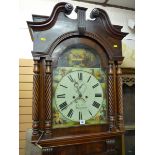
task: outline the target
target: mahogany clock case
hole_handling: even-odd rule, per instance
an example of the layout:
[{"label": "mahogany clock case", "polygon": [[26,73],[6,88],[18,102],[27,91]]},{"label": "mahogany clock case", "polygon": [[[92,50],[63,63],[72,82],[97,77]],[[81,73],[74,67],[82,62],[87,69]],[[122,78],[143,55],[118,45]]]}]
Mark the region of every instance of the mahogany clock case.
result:
[{"label": "mahogany clock case", "polygon": [[[38,143],[42,148],[44,154],[51,154],[58,155],[56,154],[70,155],[74,154],[81,155],[107,155],[122,154],[122,136],[124,132],[123,109],[122,86],[121,71],[120,64],[123,62],[121,40],[128,34],[121,31],[121,26],[112,25],[106,12],[100,8],[93,9],[90,15],[93,20],[86,20],[86,12],[87,8],[80,7],[76,7],[77,19],[71,19],[67,16],[73,11],[73,5],[62,2],[55,6],[52,13],[49,17],[47,16],[33,15],[33,22],[27,22],[32,40],[33,40],[33,49],[32,53],[34,61],[33,90],[33,105],[32,109],[33,121],[32,128],[33,126],[32,143]],[[53,84],[53,70],[59,66],[59,62],[62,62],[64,58],[61,57],[68,48],[76,48],[82,46],[87,47],[90,49],[94,49],[95,53],[100,58],[100,67],[105,70],[106,76],[107,77],[106,82],[107,87],[106,91],[107,111],[107,122],[102,124],[72,126],[64,128],[53,128],[53,111],[51,103],[54,95]]]}]

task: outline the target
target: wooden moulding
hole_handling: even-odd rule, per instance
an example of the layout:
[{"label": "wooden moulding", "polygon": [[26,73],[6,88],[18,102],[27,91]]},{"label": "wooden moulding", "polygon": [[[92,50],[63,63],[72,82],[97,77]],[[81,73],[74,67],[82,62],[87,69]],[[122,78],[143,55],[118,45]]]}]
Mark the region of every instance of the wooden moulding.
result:
[{"label": "wooden moulding", "polygon": [[51,155],[51,154],[53,150],[53,148],[51,147],[46,147],[42,148],[42,155]]},{"label": "wooden moulding", "polygon": [[[99,142],[103,141],[107,139],[112,139],[122,135],[122,132],[103,132],[99,133],[85,134],[78,135],[75,135],[59,137],[54,137],[50,139],[46,140],[48,139],[44,140],[45,139],[40,140],[38,144],[42,146],[43,147],[57,147],[64,146],[75,145],[91,143],[95,142]],[[32,140],[32,143],[35,143],[35,141],[33,142]]]}]

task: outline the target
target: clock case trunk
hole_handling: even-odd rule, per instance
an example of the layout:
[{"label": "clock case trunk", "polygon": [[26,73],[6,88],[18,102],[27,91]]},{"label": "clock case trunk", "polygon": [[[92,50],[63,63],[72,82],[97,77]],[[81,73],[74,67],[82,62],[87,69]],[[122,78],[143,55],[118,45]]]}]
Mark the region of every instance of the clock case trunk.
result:
[{"label": "clock case trunk", "polygon": [[[72,19],[67,16],[73,11],[73,5],[62,2],[55,6],[51,15],[49,16],[33,15],[33,22],[27,22],[32,40],[33,40],[33,48],[32,55],[34,60],[33,91],[33,99],[32,116],[33,122],[32,126],[33,130],[32,137],[32,143],[38,145],[42,148],[42,154],[67,155],[113,155],[115,154],[122,155],[122,136],[124,133],[123,109],[122,88],[122,73],[120,65],[123,62],[121,40],[128,34],[121,31],[122,27],[117,25],[112,25],[106,12],[99,8],[92,9],[90,16],[93,20],[86,20],[86,12],[87,8],[77,6],[75,10],[77,14],[77,19]],[[73,44],[83,44],[95,49],[101,60],[101,65],[107,69],[107,86],[108,114],[108,123],[101,125],[95,125],[53,129],[52,126],[52,117],[53,117],[51,104],[52,98],[52,69],[57,65],[57,61],[61,53],[54,55],[54,49],[62,49]]]}]

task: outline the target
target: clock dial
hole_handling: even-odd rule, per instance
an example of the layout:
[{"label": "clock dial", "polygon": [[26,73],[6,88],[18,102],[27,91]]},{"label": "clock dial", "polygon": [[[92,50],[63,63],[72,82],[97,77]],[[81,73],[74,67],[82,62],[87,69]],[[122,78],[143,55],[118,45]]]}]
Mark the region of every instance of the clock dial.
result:
[{"label": "clock dial", "polygon": [[53,128],[57,128],[68,127],[78,126],[82,124],[90,125],[101,124],[107,123],[107,105],[106,94],[107,88],[106,86],[107,72],[106,68],[102,67],[101,62],[99,56],[94,49],[82,44],[78,44],[68,47],[64,50],[58,51],[63,54],[61,54],[56,66],[53,70],[53,92],[52,101],[53,123]]},{"label": "clock dial", "polygon": [[62,78],[58,85],[56,89],[55,96],[55,101],[57,108],[65,118],[66,118],[73,121],[78,122],[81,120],[88,120],[95,116],[101,107],[101,106],[103,102],[103,93],[102,88],[99,81],[91,74],[87,72],[82,70],[77,70],[79,71],[74,71],[69,73]]}]

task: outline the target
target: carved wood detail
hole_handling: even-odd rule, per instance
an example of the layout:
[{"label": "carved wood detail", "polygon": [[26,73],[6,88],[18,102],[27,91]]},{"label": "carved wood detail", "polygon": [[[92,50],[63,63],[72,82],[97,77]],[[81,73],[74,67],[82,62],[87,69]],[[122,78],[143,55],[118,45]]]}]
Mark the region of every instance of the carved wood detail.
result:
[{"label": "carved wood detail", "polygon": [[50,135],[51,133],[51,123],[52,125],[51,120],[51,108],[52,92],[52,80],[51,71],[52,73],[51,68],[51,60],[46,60],[46,68],[45,83],[45,133],[46,135]]},{"label": "carved wood detail", "polygon": [[87,9],[82,7],[76,7],[77,16],[78,20],[78,29],[80,34],[84,34],[84,33],[86,30],[86,20],[85,22],[86,18],[86,13],[85,13]]},{"label": "carved wood detail", "polygon": [[123,97],[122,82],[122,71],[119,65],[118,64],[116,68],[117,68],[116,74],[117,78],[116,76],[117,82],[117,108],[118,112],[117,119],[118,129],[122,131],[124,130],[124,126],[123,113]]},{"label": "carved wood detail", "polygon": [[106,140],[106,142],[107,152],[111,151],[115,151],[115,139],[110,139]]},{"label": "carved wood detail", "polygon": [[109,127],[111,131],[116,131],[116,125],[115,110],[115,102],[114,97],[115,99],[114,92],[114,77],[113,64],[109,64],[109,68],[108,83],[108,94],[109,92],[108,96],[109,108],[108,106],[109,110],[108,108],[109,112],[109,121],[110,125]]},{"label": "carved wood detail", "polygon": [[99,17],[100,12],[99,11],[99,10],[95,8],[91,11],[90,16],[90,18],[93,18],[91,19]]},{"label": "carved wood detail", "polygon": [[45,147],[47,148],[42,148],[42,155],[52,155],[53,153],[52,154],[53,148],[49,147]]},{"label": "carved wood detail", "polygon": [[28,26],[32,28],[32,30],[30,30],[30,33],[32,36],[32,32],[31,31],[34,30],[38,30],[43,29],[45,30],[47,28],[52,27],[55,23],[60,12],[64,12],[68,15],[72,12],[73,8],[73,6],[72,5],[65,2],[61,2],[56,5],[55,6],[53,9],[51,16],[45,21],[39,22],[33,22],[27,21],[27,24],[30,25]]},{"label": "carved wood detail", "polygon": [[68,3],[66,4],[65,5],[65,12],[68,16],[72,11],[73,9],[73,5]]},{"label": "carved wood detail", "polygon": [[102,24],[104,27],[106,31],[109,35],[110,36],[111,36],[119,40],[121,40],[129,33],[122,32],[116,28],[112,25],[109,17],[107,13],[105,13],[107,12],[99,8],[94,8],[96,9],[93,9],[90,15],[91,18],[99,17],[101,20]]},{"label": "carved wood detail", "polygon": [[126,75],[122,75],[122,83],[127,85],[128,86],[133,86],[135,83],[135,76],[132,74],[124,74]]},{"label": "carved wood detail", "polygon": [[[89,32],[85,31],[84,36],[89,38],[92,39],[96,40],[102,47],[107,49],[106,51],[109,58],[110,59],[112,60],[113,58],[114,60],[113,55],[112,49],[113,50],[109,43],[106,39],[107,38],[102,38],[94,33]],[[46,55],[49,54],[51,56],[53,51],[59,43],[65,40],[71,38],[69,37],[74,37],[79,36],[79,32],[77,31],[71,31],[73,32],[66,33],[56,39],[51,45],[48,49]],[[121,62],[122,58],[122,57],[116,57],[115,59],[119,61],[120,60]],[[35,53],[36,56],[40,56],[40,54],[34,51],[31,53]],[[45,52],[44,53],[45,55]],[[43,53],[42,54],[43,56]]]},{"label": "carved wood detail", "polygon": [[39,73],[40,73],[39,65],[39,61],[38,60],[34,60],[34,66],[33,73],[34,71],[33,80],[33,99],[32,108],[32,112],[33,126],[32,124],[33,130],[33,134],[34,136],[39,134],[39,89],[40,77]]}]

